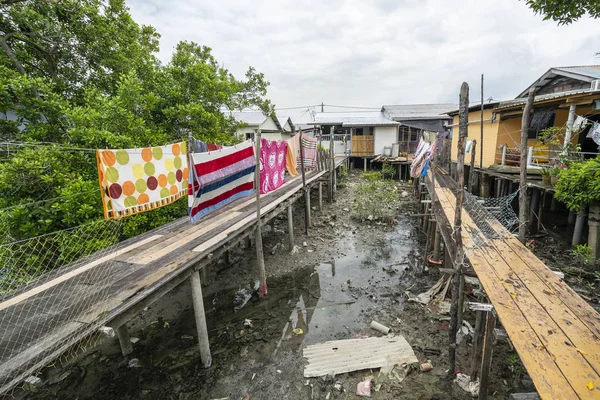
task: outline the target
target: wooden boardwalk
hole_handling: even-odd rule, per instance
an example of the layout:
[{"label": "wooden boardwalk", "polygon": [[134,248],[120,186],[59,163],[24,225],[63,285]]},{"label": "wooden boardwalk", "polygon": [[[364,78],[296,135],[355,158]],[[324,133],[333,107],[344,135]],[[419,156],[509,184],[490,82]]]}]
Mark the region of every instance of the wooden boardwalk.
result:
[{"label": "wooden boardwalk", "polygon": [[[38,286],[32,287],[0,303],[0,317],[10,315],[26,316],[33,324],[21,327],[14,325],[0,327],[0,347],[15,349],[9,354],[5,354],[0,360],[0,394],[4,393],[30,374],[59,356],[83,338],[95,332],[104,325],[120,327],[150,304],[190,277],[192,272],[206,267],[209,263],[253,233],[257,225],[256,200],[254,196],[240,199],[190,225],[187,217],[178,220],[121,243],[109,254],[89,257],[75,268],[64,268],[64,274],[58,275]],[[302,177],[296,177],[275,191],[261,196],[261,220],[263,224],[285,210],[303,194]],[[317,185],[329,175],[327,170],[306,172],[306,184],[309,188]],[[75,320],[60,317],[87,300],[89,305]],[[99,281],[95,278],[94,271],[99,268],[110,268]],[[53,309],[40,313],[38,305],[51,304]],[[344,157],[335,158],[336,169],[345,161]]]},{"label": "wooden boardwalk", "polygon": [[[466,206],[462,213],[462,239],[465,252],[499,318],[530,376],[540,396],[544,399],[600,399],[600,315],[585,301],[522,244],[494,218],[482,220],[474,215],[483,215]],[[455,184],[448,175],[436,173],[434,189],[428,184],[438,224],[446,227],[446,237],[454,221],[456,200],[454,193]]]}]

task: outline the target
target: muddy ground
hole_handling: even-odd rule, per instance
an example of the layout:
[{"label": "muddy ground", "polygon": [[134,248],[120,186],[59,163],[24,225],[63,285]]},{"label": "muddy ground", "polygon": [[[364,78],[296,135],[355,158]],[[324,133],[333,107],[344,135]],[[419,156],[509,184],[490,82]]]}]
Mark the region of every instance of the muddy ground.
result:
[{"label": "muddy ground", "polygon": [[[216,259],[211,271],[209,284],[204,290],[213,363],[209,370],[201,367],[189,287],[184,284],[152,306],[129,324],[134,343],[134,353],[127,357],[122,356],[116,339],[104,339],[101,344],[75,360],[46,369],[41,376],[46,383],[35,392],[16,392],[17,398],[38,399],[321,399],[354,399],[358,382],[371,375],[375,377],[373,398],[430,399],[466,399],[471,397],[456,385],[445,379],[447,368],[448,318],[425,306],[407,301],[405,292],[420,293],[434,285],[441,275],[436,267],[422,265],[425,236],[420,230],[411,189],[406,183],[398,183],[399,193],[406,191],[412,194],[399,200],[396,219],[392,222],[358,221],[351,217],[356,188],[360,183],[360,175],[351,173],[345,188],[338,189],[336,202],[332,205],[326,203],[323,212],[313,211],[314,226],[307,237],[303,231],[303,205],[298,201],[294,214],[296,253],[287,251],[287,222],[283,215],[265,233],[265,260],[268,277],[268,297],[259,300],[253,290],[256,281],[255,250],[240,245],[232,254],[230,265]],[[330,340],[382,336],[368,326],[374,320],[391,327],[394,335],[404,335],[420,362],[431,361],[434,370],[422,373],[413,368],[402,382],[378,379],[378,370],[364,370],[331,377],[305,379],[302,372],[306,362],[301,353],[305,346]],[[495,345],[490,392],[493,398],[502,399],[517,386],[522,390],[532,388],[519,369],[519,363],[505,341]],[[468,336],[457,350],[458,370],[470,372],[471,341]],[[474,315],[466,312],[465,319],[474,325]]]}]

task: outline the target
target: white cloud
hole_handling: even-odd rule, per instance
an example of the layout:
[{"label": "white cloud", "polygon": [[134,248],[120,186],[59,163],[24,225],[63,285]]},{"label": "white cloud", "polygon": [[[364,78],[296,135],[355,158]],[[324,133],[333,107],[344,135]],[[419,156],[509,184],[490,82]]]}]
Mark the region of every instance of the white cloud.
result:
[{"label": "white cloud", "polygon": [[[457,102],[459,86],[464,80],[471,84],[471,97],[478,100],[480,74],[485,73],[485,98],[511,99],[551,66],[598,64],[600,59],[594,55],[600,50],[600,33],[596,21],[585,18],[569,26],[559,26],[536,15],[520,0],[341,0],[319,1],[267,0],[257,1],[225,0],[214,2],[186,0],[126,0],[136,22],[154,26],[162,36],[159,58],[166,63],[178,41],[187,40],[211,47],[217,59],[240,79],[250,65],[265,74],[270,83],[269,96],[279,108],[321,103],[377,107],[389,103]],[[301,113],[285,111],[297,118]]]}]

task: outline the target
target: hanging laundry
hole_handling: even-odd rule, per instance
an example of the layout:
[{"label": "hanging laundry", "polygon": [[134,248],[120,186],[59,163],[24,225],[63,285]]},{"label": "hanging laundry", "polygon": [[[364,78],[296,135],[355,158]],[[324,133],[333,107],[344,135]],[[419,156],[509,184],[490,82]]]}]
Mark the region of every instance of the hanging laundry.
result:
[{"label": "hanging laundry", "polygon": [[465,148],[465,154],[468,154],[469,153],[472,146],[472,140],[468,140],[466,143]]},{"label": "hanging laundry", "polygon": [[180,142],[171,145],[138,149],[96,150],[98,171],[104,209],[104,215],[106,219],[116,219],[161,207],[171,203],[184,196],[188,186],[188,164],[186,154],[186,142]]},{"label": "hanging laundry", "polygon": [[599,145],[600,145],[600,123],[594,123],[592,127],[590,128],[591,136],[591,137],[596,144]]},{"label": "hanging laundry", "polygon": [[207,152],[208,148],[207,144],[203,141],[196,139],[192,137],[191,139],[190,150],[194,153],[200,153]]},{"label": "hanging laundry", "polygon": [[573,124],[572,130],[575,132],[578,132],[582,130],[585,126],[588,120],[584,117],[578,115],[575,120]]},{"label": "hanging laundry", "polygon": [[219,150],[223,148],[223,146],[210,143],[207,143],[208,151],[214,151]]},{"label": "hanging laundry", "polygon": [[249,140],[237,145],[224,148],[220,150],[203,153],[195,153],[191,155],[195,177],[194,187],[189,194],[188,201],[190,222],[194,223],[202,216],[231,202],[238,198],[254,194],[254,185],[253,181],[256,164],[253,142]]},{"label": "hanging laundry", "polygon": [[[303,157],[304,167],[306,169],[315,169],[316,167],[317,143],[317,139],[313,137],[303,135],[301,141]],[[297,168],[302,168],[302,162],[298,156]]]},{"label": "hanging laundry", "polygon": [[299,174],[296,167],[298,161],[299,143],[300,135],[296,134],[290,138],[287,142],[286,161],[286,167],[289,174],[293,177],[298,176]]},{"label": "hanging laundry", "polygon": [[287,143],[284,141],[270,141],[265,138],[261,139],[260,156],[260,193],[263,194],[275,190],[283,185],[285,181],[285,162],[287,150]]}]

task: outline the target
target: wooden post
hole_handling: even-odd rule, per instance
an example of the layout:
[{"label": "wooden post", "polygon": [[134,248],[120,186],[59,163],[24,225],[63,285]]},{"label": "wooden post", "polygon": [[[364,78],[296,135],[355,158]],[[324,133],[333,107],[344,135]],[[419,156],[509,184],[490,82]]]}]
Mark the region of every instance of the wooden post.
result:
[{"label": "wooden post", "polygon": [[538,219],[538,209],[541,203],[540,200],[540,190],[536,188],[532,188],[532,194],[530,204],[530,208],[529,213],[530,211],[529,226],[529,232],[533,234],[537,233]]},{"label": "wooden post", "polygon": [[[484,339],[485,317],[486,311],[476,311],[476,318],[473,336],[473,351],[471,365],[471,377],[472,381],[476,380],[478,376],[482,357],[483,343]],[[482,303],[484,298],[483,294],[478,296],[478,301]]]},{"label": "wooden post", "polygon": [[458,329],[457,327],[457,331],[462,325],[464,306],[464,289],[465,283],[464,274],[460,273],[459,291],[458,308],[457,323]]},{"label": "wooden post", "polygon": [[[481,95],[480,130],[480,159],[479,168],[483,170],[483,144],[484,126],[483,128],[484,120],[484,74],[481,74]],[[472,164],[473,166],[474,155],[473,153],[473,157]],[[474,147],[475,143],[473,143]]]},{"label": "wooden post", "polygon": [[319,181],[318,186],[318,199],[319,211],[322,211],[323,207],[323,189],[322,191],[323,186],[323,182],[321,181]]},{"label": "wooden post", "polygon": [[486,400],[488,397],[488,388],[489,378],[492,356],[495,323],[496,319],[493,311],[488,311],[486,320],[483,347],[483,352],[480,373],[480,377],[479,400]]},{"label": "wooden post", "polygon": [[474,166],[476,154],[476,147],[477,143],[476,140],[472,140],[471,155],[471,159],[469,173],[468,184],[467,188],[468,192],[473,193],[473,186]]},{"label": "wooden post", "polygon": [[288,226],[289,242],[289,252],[293,251],[294,246],[294,242],[293,221],[293,206],[291,202],[288,206],[287,211]]},{"label": "wooden post", "polygon": [[367,170],[367,158],[365,157],[363,157],[364,162],[363,166],[364,168],[364,172],[368,171]]},{"label": "wooden post", "polygon": [[260,195],[260,157],[261,135],[261,130],[257,129],[255,137],[255,155],[256,159],[255,180],[256,201],[257,213],[257,222],[255,234],[255,243],[259,273],[260,289],[260,297],[265,296],[267,293],[266,274],[264,260],[262,240],[261,218]]},{"label": "wooden post", "polygon": [[527,232],[526,214],[527,202],[526,196],[527,186],[527,165],[526,161],[527,141],[529,127],[530,113],[533,105],[535,94],[535,85],[531,87],[523,113],[522,119],[520,153],[520,170],[519,203],[519,223],[518,238],[524,245]]},{"label": "wooden post", "polygon": [[202,281],[205,286],[207,285],[209,280],[210,270],[208,265],[204,265],[201,269],[200,273],[202,274]]},{"label": "wooden post", "polygon": [[434,241],[433,260],[438,261],[440,257],[441,253],[441,235],[440,228],[436,225],[435,236]]},{"label": "wooden post", "polygon": [[133,352],[133,348],[128,331],[127,324],[123,323],[122,325],[115,329],[121,349],[123,356],[127,356]]},{"label": "wooden post", "polygon": [[304,151],[302,143],[302,137],[303,135],[301,130],[300,135],[300,149],[301,169],[303,185],[303,189],[305,201],[305,232],[308,236],[308,231],[310,223],[310,200],[309,193],[307,193],[306,180],[305,176],[304,155]]},{"label": "wooden post", "polygon": [[333,125],[331,129],[332,129],[330,137],[330,172],[329,176],[330,180],[330,184],[331,198],[333,202],[335,195],[335,163],[334,140],[334,136],[335,128]]},{"label": "wooden post", "polygon": [[[310,186],[307,186],[304,191],[305,198],[306,214],[306,224],[308,227],[312,227],[311,211],[311,207],[310,190],[311,190]],[[307,233],[308,235],[308,231],[307,229]]]},{"label": "wooden post", "polygon": [[252,246],[251,240],[250,236],[249,236],[245,238],[245,245],[246,249],[250,249]]},{"label": "wooden post", "polygon": [[467,136],[468,126],[469,85],[464,81],[461,87],[459,101],[459,132],[457,162],[457,185],[454,228],[454,236],[456,248],[456,254],[454,264],[454,274],[452,278],[452,299],[450,313],[451,319],[449,329],[449,362],[448,379],[454,379],[456,366],[456,337],[458,326],[459,295],[464,253],[462,239],[462,211],[464,192],[464,162],[465,140]]},{"label": "wooden post", "polygon": [[204,307],[200,276],[198,271],[192,271],[190,279],[194,312],[201,358],[202,363],[204,368],[209,368],[212,363],[212,357],[211,357],[205,311]]},{"label": "wooden post", "polygon": [[537,222],[536,231],[538,232],[542,229],[543,223],[542,219],[543,207],[545,201],[545,197],[546,193],[540,189],[540,195],[541,197],[544,201],[539,201],[539,205],[537,213]]}]

